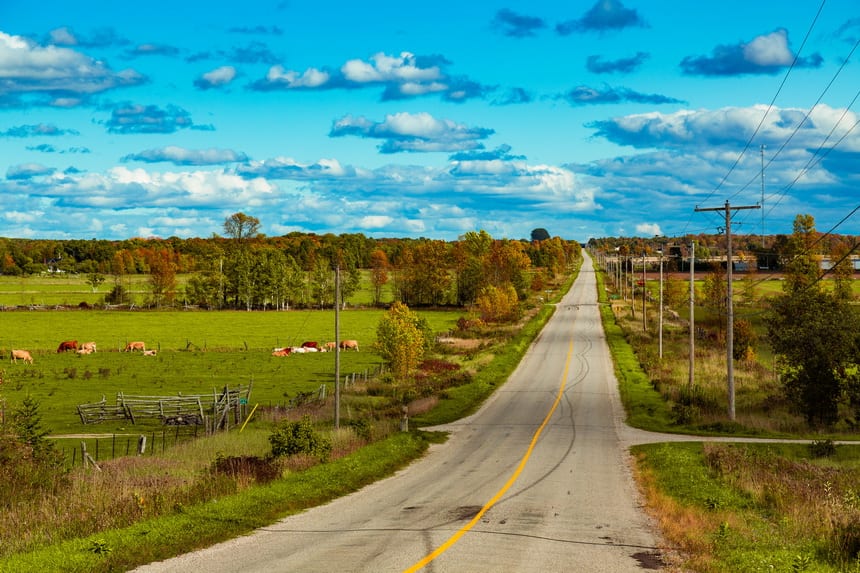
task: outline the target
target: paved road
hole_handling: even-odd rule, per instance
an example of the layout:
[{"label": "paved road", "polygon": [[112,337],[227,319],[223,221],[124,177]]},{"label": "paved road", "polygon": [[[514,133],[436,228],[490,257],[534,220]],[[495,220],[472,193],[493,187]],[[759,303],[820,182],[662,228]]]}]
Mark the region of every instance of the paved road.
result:
[{"label": "paved road", "polygon": [[596,285],[592,262],[587,258],[579,278],[509,381],[474,415],[444,428],[452,433],[447,443],[434,446],[425,457],[399,473],[342,499],[286,519],[250,535],[197,552],[139,568],[137,572],[322,572],[341,571],[378,573],[411,571],[434,572],[633,572],[651,568],[660,543],[640,508],[626,457],[627,440],[610,357],[603,335],[596,300]]}]

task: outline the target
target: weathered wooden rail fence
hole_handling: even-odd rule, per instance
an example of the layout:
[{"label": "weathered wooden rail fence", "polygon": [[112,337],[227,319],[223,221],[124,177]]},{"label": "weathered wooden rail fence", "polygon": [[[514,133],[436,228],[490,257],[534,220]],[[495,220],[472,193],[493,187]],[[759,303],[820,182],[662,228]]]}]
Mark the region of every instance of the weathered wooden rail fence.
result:
[{"label": "weathered wooden rail fence", "polygon": [[127,420],[133,424],[140,420],[160,420],[162,424],[173,426],[205,426],[208,431],[226,430],[232,425],[240,424],[246,413],[251,391],[251,384],[232,388],[226,386],[221,390],[213,389],[212,394],[204,394],[165,396],[128,395],[122,392],[117,393],[115,403],[109,403],[104,396],[100,402],[77,405],[77,411],[83,425],[115,420]]}]

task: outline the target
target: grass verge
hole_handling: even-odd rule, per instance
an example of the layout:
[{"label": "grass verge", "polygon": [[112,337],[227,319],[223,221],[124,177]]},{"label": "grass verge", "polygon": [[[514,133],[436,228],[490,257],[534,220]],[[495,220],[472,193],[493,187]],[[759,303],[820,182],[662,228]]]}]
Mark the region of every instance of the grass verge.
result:
[{"label": "grass verge", "polygon": [[631,449],[639,467],[638,478],[644,489],[648,508],[658,518],[664,537],[684,554],[684,569],[704,573],[728,573],[774,571],[860,572],[860,506],[857,485],[860,474],[860,447],[840,445],[830,457],[818,458],[810,446],[799,444],[740,444],[666,443],[636,446]]},{"label": "grass verge", "polygon": [[438,441],[439,437],[420,432],[398,433],[342,458],[240,493],[188,507],[177,507],[174,513],[130,526],[60,543],[31,552],[13,555],[0,561],[0,573],[52,572],[93,572],[124,571],[134,567],[205,547],[246,533],[284,517],[355,491],[370,483],[395,472],[423,454],[431,441]]}]

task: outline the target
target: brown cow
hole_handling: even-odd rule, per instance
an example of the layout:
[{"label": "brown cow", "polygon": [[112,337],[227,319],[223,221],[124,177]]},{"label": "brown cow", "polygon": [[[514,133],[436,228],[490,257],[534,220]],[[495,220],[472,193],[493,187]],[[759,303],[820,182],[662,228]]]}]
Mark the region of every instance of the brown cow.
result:
[{"label": "brown cow", "polygon": [[340,348],[343,350],[350,350],[359,351],[359,345],[357,340],[344,340],[340,342]]},{"label": "brown cow", "polygon": [[326,342],[324,346],[325,351],[334,351],[336,347],[336,343],[332,341],[328,342]]},{"label": "brown cow", "polygon": [[81,345],[81,349],[87,351],[86,353],[94,353],[97,351],[97,347],[96,342],[86,342]]},{"label": "brown cow", "polygon": [[302,349],[303,348],[308,348],[319,349],[319,345],[318,342],[314,341],[306,341],[301,344]]},{"label": "brown cow", "polygon": [[142,352],[146,350],[145,347],[145,343],[141,341],[134,341],[132,342],[128,342],[124,350],[126,352],[136,351],[138,350]]},{"label": "brown cow", "polygon": [[78,343],[75,339],[61,342],[57,349],[57,353],[61,353],[69,351],[76,351],[78,348]]},{"label": "brown cow", "polygon": [[288,348],[275,348],[272,353],[272,356],[279,357],[285,357],[291,354],[291,348],[287,347]]},{"label": "brown cow", "polygon": [[11,362],[16,363],[19,359],[27,363],[33,364],[33,359],[29,351],[25,350],[17,349],[13,349],[11,352]]}]

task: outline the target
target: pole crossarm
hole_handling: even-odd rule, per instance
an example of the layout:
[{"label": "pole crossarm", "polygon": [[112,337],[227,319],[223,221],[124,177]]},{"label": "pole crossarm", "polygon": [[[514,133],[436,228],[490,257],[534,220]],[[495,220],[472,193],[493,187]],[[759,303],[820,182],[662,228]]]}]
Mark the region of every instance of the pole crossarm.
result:
[{"label": "pole crossarm", "polygon": [[737,206],[731,206],[728,199],[723,207],[707,208],[696,207],[694,212],[711,211],[725,211],[725,229],[727,240],[727,333],[726,341],[727,347],[727,374],[728,396],[728,413],[730,420],[735,421],[735,395],[733,361],[733,292],[732,285],[733,277],[731,221],[731,211],[753,209],[760,209],[761,205]]}]

